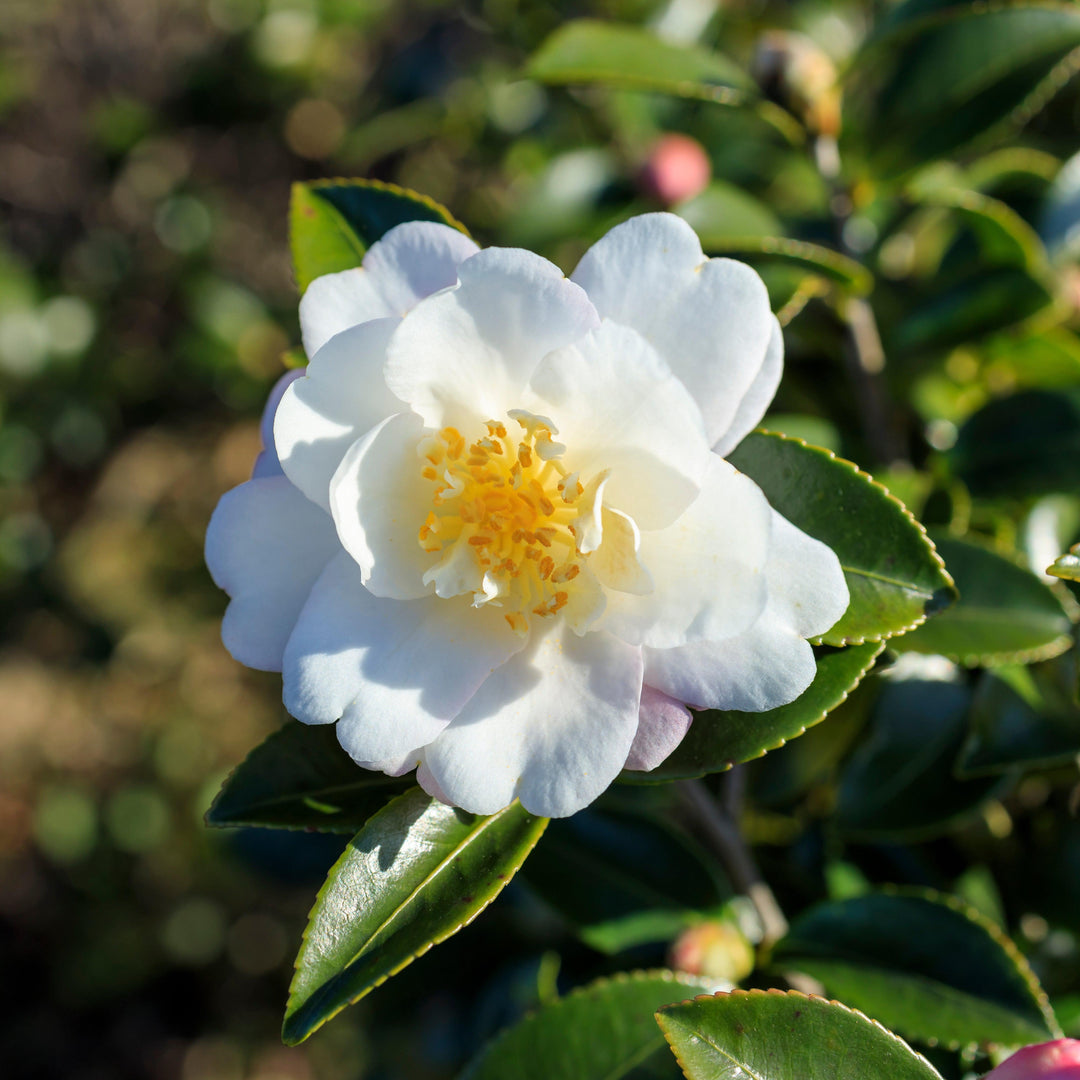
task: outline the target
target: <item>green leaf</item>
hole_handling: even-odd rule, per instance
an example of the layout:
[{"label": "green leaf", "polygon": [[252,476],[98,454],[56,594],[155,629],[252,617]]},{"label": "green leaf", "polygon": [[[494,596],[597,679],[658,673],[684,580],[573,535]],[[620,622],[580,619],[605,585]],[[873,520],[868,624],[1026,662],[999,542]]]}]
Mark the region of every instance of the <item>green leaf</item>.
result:
[{"label": "green leaf", "polygon": [[756,267],[775,262],[808,271],[840,286],[848,292],[857,295],[866,295],[873,289],[873,277],[865,267],[851,258],[824,246],[783,236],[742,237],[702,234],[703,247],[709,255],[734,255]]},{"label": "green leaf", "polygon": [[413,784],[412,778],[397,778],[359,768],[338,744],[335,725],[308,726],[292,719],[253,750],[228,777],[206,815],[207,824],[218,827],[253,826],[343,832],[353,832],[373,813]]},{"label": "green leaf", "polygon": [[1036,576],[1001,555],[972,543],[941,535],[935,538],[939,550],[960,591],[960,600],[947,611],[894,643],[898,651],[945,655],[970,667],[1045,659],[1060,653],[1071,645],[1071,623],[1055,594]]},{"label": "green leaf", "polygon": [[753,83],[738,65],[721,54],[698,47],[674,45],[641,28],[589,19],[580,19],[564,24],[545,41],[529,62],[528,73],[533,79],[552,84],[566,84],[595,82],[656,90],[682,97],[698,98],[727,104],[742,103],[746,92],[753,90]]},{"label": "green leaf", "polygon": [[358,266],[368,248],[396,225],[413,220],[434,221],[467,232],[444,207],[425,196],[403,188],[373,180],[343,180],[297,182],[293,185],[290,212],[290,238],[295,276],[301,293],[317,277]]},{"label": "green leaf", "polygon": [[895,1035],[876,1022],[840,1004],[792,991],[738,991],[699,998],[661,1009],[656,1017],[688,1080],[879,1080],[942,1080],[936,1070]]},{"label": "green leaf", "polygon": [[833,822],[840,833],[853,839],[922,838],[945,832],[953,823],[975,812],[1001,783],[997,778],[960,781],[953,776],[953,766],[966,734],[966,720],[972,693],[965,684],[938,678],[884,677],[868,735],[856,749],[843,770]]},{"label": "green leaf", "polygon": [[861,130],[885,169],[903,169],[949,154],[1000,125],[1024,123],[1062,85],[1076,65],[1070,54],[1080,45],[1080,11],[1071,3],[1025,3],[947,5],[918,3],[904,6],[914,17],[890,20],[897,28],[894,34],[878,35],[855,61],[855,70],[876,75],[884,64],[888,71]]},{"label": "green leaf", "polygon": [[979,192],[947,184],[941,185],[928,183],[919,186],[912,194],[921,204],[951,208],[961,218],[978,240],[982,262],[987,265],[1019,267],[1034,275],[1049,274],[1049,266],[1044,246],[1036,231],[1007,204]]},{"label": "green leaf", "polygon": [[1070,548],[1069,552],[1059,556],[1051,566],[1047,568],[1046,573],[1061,579],[1080,583],[1080,543]]},{"label": "green leaf", "polygon": [[536,1012],[495,1038],[463,1072],[458,1080],[619,1080],[652,1059],[670,1060],[653,1016],[656,1009],[709,986],[710,981],[668,971],[653,971],[619,975],[593,983]]},{"label": "green leaf", "polygon": [[749,106],[793,143],[803,141],[803,128],[793,116],[772,103],[760,100],[754,83],[736,63],[719,53],[698,47],[672,44],[639,27],[581,18],[562,25],[541,46],[528,63],[527,75],[541,82],[558,85],[595,83],[622,88],[656,92],[728,106]]},{"label": "green leaf", "polygon": [[822,982],[827,992],[873,1017],[910,1040],[956,1048],[968,1044],[1017,1046],[1060,1035],[1047,999],[1024,957],[994,923],[957,899],[929,892],[888,891],[816,906],[797,919],[773,953],[772,966],[778,970],[798,970]]},{"label": "green leaf", "polygon": [[657,768],[647,773],[624,773],[622,778],[649,783],[696,777],[730,768],[734,765],[757,758],[782,746],[825,718],[828,713],[842,702],[870,669],[883,647],[881,643],[872,642],[826,653],[818,658],[816,675],[810,687],[791,704],[760,713],[712,710],[697,713],[686,736],[674,752]]},{"label": "green leaf", "polygon": [[330,871],[313,908],[296,963],[283,1028],[283,1040],[291,1046],[302,1041],[345,1006],[358,1000],[433,946],[459,931],[494,899],[520,867],[545,828],[548,819],[533,817],[516,802],[492,816],[478,817],[436,801],[417,788],[400,795],[365,824]]},{"label": "green leaf", "polygon": [[922,527],[896,498],[853,464],[803,442],[760,431],[748,436],[729,457],[733,464],[760,485],[773,507],[796,526],[830,546],[840,559],[852,598],[847,612],[820,640],[836,646],[887,639],[915,628],[954,599],[955,587]]},{"label": "green leaf", "polygon": [[982,268],[952,284],[934,283],[931,295],[918,305],[888,336],[887,351],[892,353],[915,354],[946,351],[960,345],[977,341],[1022,323],[1050,307],[1054,299],[1046,284],[1025,270],[1010,267]]},{"label": "green leaf", "polygon": [[1022,498],[1054,492],[1074,493],[1080,486],[1080,395],[1032,390],[991,402],[968,420],[962,427],[947,459],[953,471],[977,497],[1009,497]]},{"label": "green leaf", "polygon": [[670,940],[685,926],[719,910],[732,894],[729,884],[713,868],[697,844],[658,818],[596,806],[552,823],[522,874],[531,887],[574,925],[583,940],[593,948],[611,954],[644,943]]},{"label": "green leaf", "polygon": [[1007,666],[983,673],[977,686],[970,716],[970,732],[957,761],[956,774],[965,777],[999,773],[1019,767],[1028,768],[1047,767],[1072,763],[1080,753],[1080,711],[1073,698],[1077,676],[1075,650],[1056,659],[1033,667]]},{"label": "green leaf", "polygon": [[725,181],[715,180],[700,193],[677,206],[677,213],[692,226],[706,249],[736,238],[778,236],[782,230],[780,222],[770,207],[747,192]]}]

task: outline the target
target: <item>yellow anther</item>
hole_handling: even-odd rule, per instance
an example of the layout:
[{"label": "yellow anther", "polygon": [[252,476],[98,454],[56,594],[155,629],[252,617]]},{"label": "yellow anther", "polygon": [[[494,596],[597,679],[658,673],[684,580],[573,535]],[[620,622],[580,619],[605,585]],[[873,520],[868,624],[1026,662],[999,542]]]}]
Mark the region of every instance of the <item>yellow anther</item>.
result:
[{"label": "yellow anther", "polygon": [[484,432],[470,442],[452,425],[424,437],[418,445],[421,478],[431,483],[431,509],[417,534],[420,548],[433,556],[427,575],[438,580],[444,570],[455,591],[472,592],[475,606],[495,602],[516,634],[527,635],[530,617],[549,618],[563,608],[574,593],[565,586],[582,572],[582,557],[574,555],[577,540],[562,508],[585,492],[576,473],[568,475],[560,459],[566,449],[552,438],[558,429],[547,418],[517,409],[509,414],[525,432],[518,440],[509,439],[505,423],[493,419],[484,422]]}]

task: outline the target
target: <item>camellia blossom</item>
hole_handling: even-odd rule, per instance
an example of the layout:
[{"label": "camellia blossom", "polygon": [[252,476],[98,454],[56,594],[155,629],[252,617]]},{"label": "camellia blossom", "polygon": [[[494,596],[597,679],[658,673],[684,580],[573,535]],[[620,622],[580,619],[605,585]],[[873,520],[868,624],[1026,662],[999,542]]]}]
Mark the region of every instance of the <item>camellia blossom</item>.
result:
[{"label": "camellia blossom", "polygon": [[687,706],[759,711],[790,702],[808,687],[816,670],[808,639],[829,629],[848,606],[848,593],[836,554],[773,511],[757,486],[723,459],[763,416],[781,375],[783,340],[760,277],[743,263],[704,256],[695,232],[674,214],[640,216],[614,228],[585,254],[572,277],[527,250],[478,247],[459,231],[433,223],[403,223],[370,248],[361,267],[316,279],[301,299],[300,318],[309,367],[284,379],[266,409],[263,450],[252,480],[224,495],[207,530],[206,555],[213,578],[232,598],[223,622],[224,643],[238,660],[257,669],[282,671],[286,709],[305,724],[337,723],[338,741],[359,765],[395,775],[417,768],[417,781],[435,797],[478,814],[493,813],[518,798],[531,813],[568,816],[597,797],[623,769],[651,770],[677,746],[691,723]]},{"label": "camellia blossom", "polygon": [[1023,1048],[1011,1056],[1002,1064],[986,1075],[984,1080],[1080,1080],[1080,1041],[1073,1039],[1061,1039]]}]

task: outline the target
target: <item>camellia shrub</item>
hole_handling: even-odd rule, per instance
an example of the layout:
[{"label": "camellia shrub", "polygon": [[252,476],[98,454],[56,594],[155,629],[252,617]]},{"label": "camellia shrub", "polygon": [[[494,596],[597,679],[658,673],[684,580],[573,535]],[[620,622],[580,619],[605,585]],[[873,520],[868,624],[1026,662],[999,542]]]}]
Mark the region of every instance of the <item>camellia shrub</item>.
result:
[{"label": "camellia shrub", "polygon": [[[267,402],[253,478],[223,496],[206,533],[206,563],[230,601],[221,633],[238,662],[281,675],[289,721],[233,771],[209,812],[209,823],[349,833],[311,912],[285,1013],[284,1041],[295,1044],[481,914],[514,878],[607,961],[601,978],[543,993],[536,1009],[491,1040],[465,1070],[467,1078],[667,1076],[768,1080],[1077,1076],[1068,976],[1058,1016],[1036,970],[1055,971],[1032,920],[1021,949],[1010,936],[1001,892],[1021,911],[1046,880],[1044,851],[1025,882],[1025,842],[1005,844],[1025,809],[1056,807],[1067,822],[1080,738],[1075,648],[1080,417],[1072,242],[1079,214],[1068,168],[1038,146],[993,148],[1047,108],[1076,65],[1080,11],[1050,2],[980,5],[905,0],[877,20],[844,71],[809,36],[766,34],[747,69],[715,51],[672,44],[640,28],[586,21],[564,24],[530,61],[534,81],[572,87],[587,112],[594,92],[645,91],[733,117],[789,186],[759,198],[711,177],[709,131],[657,138],[638,169],[643,197],[596,196],[567,267],[520,247],[478,244],[452,211],[420,193],[363,178],[298,183],[290,218],[302,342]],[[1050,820],[1031,829],[1030,850],[1067,836]],[[1056,911],[1076,907],[1065,878]]]}]

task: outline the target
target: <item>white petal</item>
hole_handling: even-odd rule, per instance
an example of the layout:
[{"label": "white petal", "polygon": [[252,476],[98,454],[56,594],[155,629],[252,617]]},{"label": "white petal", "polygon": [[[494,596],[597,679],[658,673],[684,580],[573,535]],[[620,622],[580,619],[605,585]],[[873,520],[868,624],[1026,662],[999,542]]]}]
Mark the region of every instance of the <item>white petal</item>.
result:
[{"label": "white petal", "polygon": [[390,758],[377,761],[356,761],[360,767],[373,771],[380,771],[391,776],[400,776],[417,768],[422,762],[423,748],[417,748],[400,755]]},{"label": "white petal", "polygon": [[766,568],[766,579],[769,596],[767,608],[773,611],[801,637],[815,637],[828,631],[846,611],[850,600],[848,588],[838,556],[827,545],[803,532],[778,513],[773,511],[769,558]]},{"label": "white petal", "polygon": [[222,623],[222,637],[228,651],[241,663],[260,670],[280,671],[285,645],[314,582],[340,546],[329,515],[309,501],[283,475],[250,480],[226,493],[219,502],[206,531],[205,558],[214,581],[232,598]]},{"label": "white petal", "polygon": [[378,319],[350,328],[332,338],[312,357],[303,379],[292,384],[283,395],[274,424],[274,439],[284,472],[311,499],[329,511],[329,482],[351,444],[387,416],[402,411],[405,405],[387,390],[383,377],[387,343],[400,319]]},{"label": "white petal", "polygon": [[587,562],[588,567],[602,585],[609,589],[639,595],[646,595],[654,590],[653,577],[639,559],[640,533],[633,519],[619,511],[603,508],[602,515],[603,527],[602,542]]},{"label": "white petal", "polygon": [[353,326],[373,319],[401,316],[421,299],[457,282],[457,265],[478,250],[474,242],[457,229],[431,222],[409,222],[391,229],[367,251],[360,267],[321,277],[311,283],[300,302],[300,318],[304,348],[309,358],[335,335]]},{"label": "white petal", "polygon": [[599,469],[611,469],[603,503],[627,512],[642,528],[657,529],[671,523],[697,495],[710,458],[700,409],[666,362],[637,331],[607,320],[576,343],[547,354],[533,373],[525,399],[526,408],[550,414],[558,428],[560,441],[566,444],[565,466],[587,478]]},{"label": "white petal", "polygon": [[793,701],[811,684],[815,673],[815,661],[810,645],[774,613],[767,611],[751,628],[735,638],[722,641],[698,641],[673,649],[645,649],[647,681],[667,694],[693,706],[755,712],[775,708]]},{"label": "white petal", "polygon": [[524,644],[496,610],[475,610],[464,601],[421,600],[401,601],[376,598],[363,586],[359,569],[345,552],[332,561],[312,589],[284,653],[284,702],[289,712],[305,723],[338,722],[338,740],[354,760],[379,763],[398,758],[433,740],[493,671]]},{"label": "white petal", "polygon": [[648,685],[643,685],[638,728],[624,768],[637,771],[649,771],[657,767],[675,750],[690,728],[692,717],[688,709],[678,701]]},{"label": "white petal", "polygon": [[767,293],[759,276],[747,265],[728,259],[706,259],[696,236],[688,223],[672,214],[661,213],[638,216],[612,229],[586,253],[571,278],[586,290],[600,315],[638,330],[661,354],[701,408],[710,445],[731,428],[740,403],[757,376],[766,354],[773,325]]},{"label": "white petal", "polygon": [[619,592],[609,593],[607,610],[597,625],[632,643],[668,648],[699,639],[718,640],[734,636],[752,625],[766,605],[766,586],[764,571],[768,554],[772,512],[761,490],[750,479],[713,454],[701,493],[671,527],[653,532],[642,531],[638,557],[653,577],[654,591],[641,597]]},{"label": "white petal", "polygon": [[487,419],[501,419],[509,409],[520,406],[522,391],[539,360],[550,351],[574,341],[598,324],[598,317],[583,291],[564,277],[557,267],[532,253],[516,249],[489,248],[459,266],[460,287],[423,301],[405,318],[390,343],[386,375],[387,386],[436,429],[451,423],[464,431]]},{"label": "white petal", "polygon": [[641,681],[641,652],[604,633],[591,633],[579,638],[565,627],[556,626],[543,636],[535,630],[528,647],[494,672],[459,715],[424,751],[426,770],[453,804],[475,813],[494,813],[518,797],[529,812],[545,816],[568,816],[588,804],[612,782],[625,762],[637,729]]},{"label": "white petal", "polygon": [[804,638],[826,632],[839,618],[848,605],[848,591],[837,556],[826,546],[803,532],[772,510],[772,533],[765,575],[768,598],[764,613],[752,627],[731,640],[703,641],[667,650],[646,649],[646,679],[654,686],[690,705],[746,711],[763,711],[791,702],[809,686],[815,674],[814,654]]},{"label": "white petal", "polygon": [[360,567],[365,585],[376,595],[400,600],[415,599],[432,593],[432,587],[423,580],[434,559],[421,548],[417,537],[430,508],[431,486],[421,476],[421,460],[416,450],[423,429],[420,419],[412,413],[400,413],[385,420],[351,445],[330,483],[331,510],[341,543]]},{"label": "white petal", "polygon": [[781,325],[773,315],[773,325],[768,348],[760,370],[739,405],[736,414],[727,431],[713,446],[713,451],[724,458],[760,423],[779,386],[783,370],[784,346]]},{"label": "white petal", "polygon": [[279,475],[283,472],[276,449],[274,439],[274,423],[277,410],[283,396],[290,385],[305,374],[304,369],[291,369],[283,374],[275,383],[265,404],[260,423],[260,437],[263,448],[256,458],[252,478],[258,478]]}]

